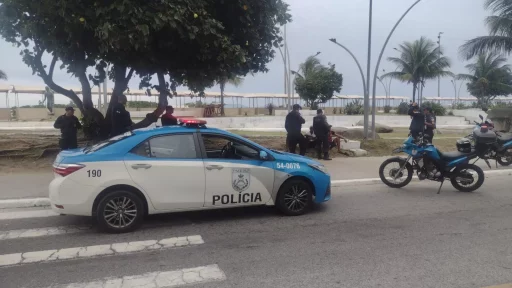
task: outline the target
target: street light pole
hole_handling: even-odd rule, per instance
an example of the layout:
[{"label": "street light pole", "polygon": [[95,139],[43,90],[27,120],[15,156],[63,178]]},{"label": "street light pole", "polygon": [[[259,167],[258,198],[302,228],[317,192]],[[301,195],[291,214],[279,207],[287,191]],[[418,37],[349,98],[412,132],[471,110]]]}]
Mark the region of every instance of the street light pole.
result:
[{"label": "street light pole", "polygon": [[454,88],[454,94],[455,92],[454,97],[455,102],[457,102],[457,91],[456,84],[455,80],[451,80],[451,82]]},{"label": "street light pole", "polygon": [[328,40],[335,44],[347,51],[353,59],[355,61],[360,73],[362,79],[363,89],[364,99],[367,99],[368,93],[369,92],[366,85],[366,81],[363,70],[359,62],[355,56],[348,48],[341,44],[337,42],[336,38],[332,38]]},{"label": "street light pole", "polygon": [[[364,99],[364,138],[368,140],[368,131],[369,125],[368,121],[369,111],[369,97],[370,81],[371,59],[371,47],[372,25],[373,0],[370,0],[369,5],[369,15],[368,38],[368,50],[367,63],[367,67],[366,86],[368,90],[365,94]],[[375,80],[373,85],[375,90],[376,83]]]},{"label": "street light pole", "polygon": [[422,0],[418,0],[410,6],[400,18],[392,29],[387,38],[383,46],[378,59],[375,69],[374,77],[373,82],[373,93],[372,97],[373,97],[372,101],[373,105],[372,116],[372,137],[374,140],[376,135],[375,132],[375,116],[376,111],[375,107],[376,99],[376,87],[377,75],[380,63],[381,60],[386,47],[392,35],[405,16],[409,13],[409,11],[417,5]]},{"label": "street light pole", "polygon": [[[444,32],[439,32],[438,37],[438,60],[440,59],[441,55],[441,36],[443,33]],[[440,76],[438,76],[438,98],[440,98]]]}]

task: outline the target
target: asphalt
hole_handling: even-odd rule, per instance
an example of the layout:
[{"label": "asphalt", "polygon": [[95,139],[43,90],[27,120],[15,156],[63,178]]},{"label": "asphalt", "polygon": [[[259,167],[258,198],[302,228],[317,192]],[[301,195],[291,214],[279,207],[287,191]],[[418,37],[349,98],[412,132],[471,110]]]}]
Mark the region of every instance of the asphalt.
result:
[{"label": "asphalt", "polygon": [[[22,173],[0,174],[0,200],[5,199],[28,198],[48,197],[48,185],[52,180],[54,176],[52,171],[42,171],[35,173]],[[345,180],[371,178],[379,178],[378,169],[381,163],[390,156],[385,157],[371,157],[349,158],[336,158],[331,161],[321,161],[328,168],[332,180]],[[485,170],[512,169],[512,167],[505,167],[499,166],[496,168],[495,163],[491,162],[491,169],[488,168],[484,161],[480,160],[475,163]]]},{"label": "asphalt", "polygon": [[[115,235],[100,234],[91,228],[80,233],[6,240],[0,240],[0,256],[12,253],[76,247],[193,235],[201,235],[205,244],[195,246],[86,259],[27,264],[0,268],[1,287],[47,287],[51,285],[93,281],[101,278],[143,274],[147,272],[173,270],[216,264],[225,274],[225,280],[186,287],[234,287],[239,288],[260,287],[377,287],[408,288],[412,287],[475,288],[512,282],[512,196],[510,175],[488,176],[482,188],[473,193],[456,192],[447,182],[440,195],[436,194],[437,184],[430,182],[415,182],[402,189],[391,189],[381,184],[365,185],[349,185],[333,189],[332,201],[315,207],[311,213],[297,217],[280,216],[272,207],[263,207],[169,214],[149,217],[142,228],[135,233]],[[65,216],[0,221],[0,231],[73,225],[86,226],[93,225],[88,218]]]}]

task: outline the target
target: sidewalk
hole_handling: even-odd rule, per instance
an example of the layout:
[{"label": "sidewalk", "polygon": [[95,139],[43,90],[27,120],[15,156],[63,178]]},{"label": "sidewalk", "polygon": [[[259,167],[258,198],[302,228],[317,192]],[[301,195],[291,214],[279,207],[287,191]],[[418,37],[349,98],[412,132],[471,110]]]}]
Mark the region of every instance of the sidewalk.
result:
[{"label": "sidewalk", "polygon": [[[48,186],[53,178],[53,172],[43,172],[39,173],[21,173],[0,175],[0,199],[27,198],[33,198],[48,197]],[[331,175],[331,181],[360,179],[371,178],[379,178],[378,169],[380,164],[390,156],[385,157],[372,157],[350,158],[336,158],[331,161],[321,161],[328,169]],[[479,161],[475,163],[485,170],[489,170],[484,161]],[[498,166],[498,169],[511,169],[512,167],[504,167]],[[491,161],[492,170],[497,170],[492,162]]]}]

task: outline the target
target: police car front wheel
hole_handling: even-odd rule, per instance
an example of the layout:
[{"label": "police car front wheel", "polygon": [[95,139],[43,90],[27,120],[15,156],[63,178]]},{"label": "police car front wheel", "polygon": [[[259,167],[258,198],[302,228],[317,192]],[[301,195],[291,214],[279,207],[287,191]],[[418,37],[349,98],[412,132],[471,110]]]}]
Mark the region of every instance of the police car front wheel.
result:
[{"label": "police car front wheel", "polygon": [[283,184],[279,191],[277,199],[277,207],[282,213],[286,215],[293,216],[301,215],[309,211],[312,205],[312,196],[313,192],[311,187],[309,183],[304,180],[300,179],[292,179]]},{"label": "police car front wheel", "polygon": [[105,232],[116,233],[123,233],[135,230],[142,222],[144,215],[144,206],[142,200],[134,193],[126,191],[116,191],[105,195],[100,201],[96,213],[96,219],[100,230]]}]

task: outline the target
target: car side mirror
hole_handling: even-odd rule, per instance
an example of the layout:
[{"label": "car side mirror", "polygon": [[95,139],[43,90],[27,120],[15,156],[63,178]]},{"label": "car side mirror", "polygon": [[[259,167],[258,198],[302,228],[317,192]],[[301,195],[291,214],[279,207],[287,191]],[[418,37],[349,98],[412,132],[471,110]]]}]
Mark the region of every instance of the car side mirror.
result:
[{"label": "car side mirror", "polygon": [[483,118],[484,119],[482,115],[479,115],[479,117],[483,122]]},{"label": "car side mirror", "polygon": [[264,151],[260,151],[259,154],[260,161],[261,160],[267,160],[269,159],[268,154],[268,153]]}]

